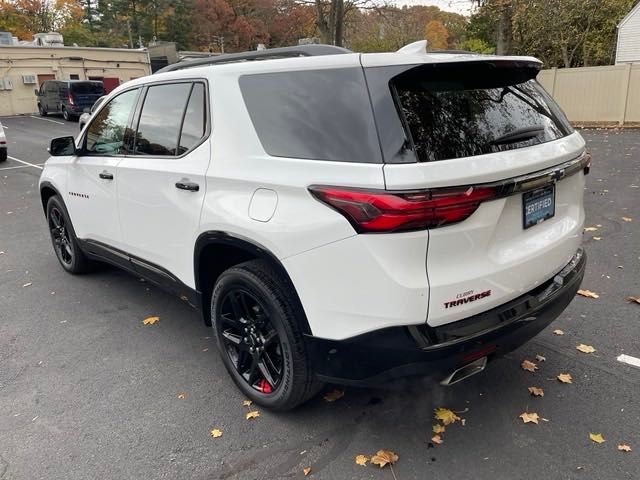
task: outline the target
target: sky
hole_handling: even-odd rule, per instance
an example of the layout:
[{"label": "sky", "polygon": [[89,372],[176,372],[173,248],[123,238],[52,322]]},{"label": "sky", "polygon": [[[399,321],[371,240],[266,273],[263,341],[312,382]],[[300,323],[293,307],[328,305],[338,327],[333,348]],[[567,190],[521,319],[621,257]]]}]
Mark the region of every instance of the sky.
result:
[{"label": "sky", "polygon": [[443,10],[450,11],[466,15],[470,15],[470,10],[472,3],[470,0],[396,0],[396,4],[400,6],[403,5],[433,5],[437,6]]}]

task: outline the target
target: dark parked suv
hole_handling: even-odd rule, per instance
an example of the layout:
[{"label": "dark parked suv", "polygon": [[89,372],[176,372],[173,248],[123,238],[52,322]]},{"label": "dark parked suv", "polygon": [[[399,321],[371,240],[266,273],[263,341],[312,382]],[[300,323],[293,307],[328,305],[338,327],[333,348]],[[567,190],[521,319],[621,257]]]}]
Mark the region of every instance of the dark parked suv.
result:
[{"label": "dark parked suv", "polygon": [[86,109],[90,109],[97,99],[105,94],[103,83],[99,81],[62,80],[51,80],[43,82],[39,90],[36,90],[38,111],[42,117],[53,113],[61,113],[65,120],[77,119]]}]

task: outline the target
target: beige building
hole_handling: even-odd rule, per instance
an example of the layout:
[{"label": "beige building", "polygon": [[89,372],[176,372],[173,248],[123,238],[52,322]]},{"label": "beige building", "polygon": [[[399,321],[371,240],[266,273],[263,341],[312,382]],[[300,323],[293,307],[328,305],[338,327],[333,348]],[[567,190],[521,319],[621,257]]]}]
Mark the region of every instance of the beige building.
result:
[{"label": "beige building", "polygon": [[54,47],[0,46],[0,116],[37,112],[35,90],[46,80],[56,79],[61,80],[77,79],[82,80],[103,80],[106,91],[110,91],[122,83],[151,73],[149,55],[146,50],[113,49],[107,48]]}]

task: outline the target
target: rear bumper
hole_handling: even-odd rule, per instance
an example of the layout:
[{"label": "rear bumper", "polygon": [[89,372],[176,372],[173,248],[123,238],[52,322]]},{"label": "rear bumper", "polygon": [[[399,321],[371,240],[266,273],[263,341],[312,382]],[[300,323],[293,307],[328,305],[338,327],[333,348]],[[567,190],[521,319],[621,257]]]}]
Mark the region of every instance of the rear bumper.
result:
[{"label": "rear bumper", "polygon": [[435,328],[425,325],[387,328],[339,341],[307,336],[307,346],[316,375],[322,380],[337,383],[360,385],[373,385],[396,378],[417,375],[436,375],[453,370],[482,357],[494,358],[509,352],[518,347],[540,332],[561,314],[574,297],[583,278],[586,265],[586,253],[580,248],[571,260],[558,274],[533,290],[504,305],[472,317]]}]

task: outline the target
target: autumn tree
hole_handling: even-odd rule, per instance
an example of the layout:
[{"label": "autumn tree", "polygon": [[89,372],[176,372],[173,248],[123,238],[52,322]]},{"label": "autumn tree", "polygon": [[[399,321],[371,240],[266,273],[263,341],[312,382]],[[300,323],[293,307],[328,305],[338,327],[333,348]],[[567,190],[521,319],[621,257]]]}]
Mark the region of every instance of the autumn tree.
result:
[{"label": "autumn tree", "polygon": [[448,41],[449,33],[443,23],[437,20],[432,20],[426,24],[425,29],[424,36],[428,43],[428,47],[431,49],[448,49]]}]

